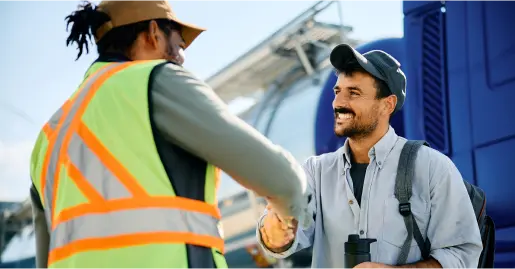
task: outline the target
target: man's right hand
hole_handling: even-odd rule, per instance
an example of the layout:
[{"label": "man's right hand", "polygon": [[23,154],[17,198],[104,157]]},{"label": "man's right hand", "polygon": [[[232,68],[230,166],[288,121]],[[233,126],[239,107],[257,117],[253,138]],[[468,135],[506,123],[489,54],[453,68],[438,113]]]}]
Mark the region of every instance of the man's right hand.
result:
[{"label": "man's right hand", "polygon": [[295,236],[298,226],[298,222],[292,217],[282,217],[278,215],[270,204],[267,207],[268,214],[263,218],[263,226],[260,230],[262,240],[266,247],[271,250],[280,252],[281,249],[289,245],[293,240]]}]

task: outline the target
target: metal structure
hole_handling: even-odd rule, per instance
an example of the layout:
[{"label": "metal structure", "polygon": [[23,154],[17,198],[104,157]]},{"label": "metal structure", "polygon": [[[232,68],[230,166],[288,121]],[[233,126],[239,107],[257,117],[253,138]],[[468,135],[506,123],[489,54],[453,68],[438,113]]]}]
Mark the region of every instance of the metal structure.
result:
[{"label": "metal structure", "polygon": [[229,102],[237,97],[249,96],[258,91],[265,91],[283,75],[289,71],[297,68],[295,74],[289,74],[288,78],[293,79],[297,76],[310,75],[317,70],[328,65],[327,56],[334,45],[343,42],[358,43],[347,38],[347,34],[352,31],[352,27],[348,26],[323,23],[315,20],[315,16],[338,1],[320,1],[285,25],[265,40],[210,77],[206,81],[224,101]]},{"label": "metal structure", "polygon": [[[23,227],[31,224],[32,220],[32,215],[30,202],[31,201],[27,200],[21,203],[11,202],[0,202],[0,255],[7,245],[10,241]],[[0,256],[0,263],[2,262]]]}]

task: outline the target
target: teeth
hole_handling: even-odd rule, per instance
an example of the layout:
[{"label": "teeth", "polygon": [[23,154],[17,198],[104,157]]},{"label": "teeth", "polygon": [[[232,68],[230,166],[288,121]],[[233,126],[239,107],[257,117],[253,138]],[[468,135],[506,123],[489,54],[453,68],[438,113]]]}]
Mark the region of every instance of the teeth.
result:
[{"label": "teeth", "polygon": [[338,118],[341,119],[350,119],[352,118],[352,114],[348,113],[338,113]]}]

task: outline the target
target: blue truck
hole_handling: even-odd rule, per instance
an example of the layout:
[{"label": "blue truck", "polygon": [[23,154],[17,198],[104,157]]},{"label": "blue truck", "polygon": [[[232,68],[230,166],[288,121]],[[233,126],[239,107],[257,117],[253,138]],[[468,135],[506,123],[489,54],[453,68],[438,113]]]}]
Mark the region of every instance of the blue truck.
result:
[{"label": "blue truck", "polygon": [[[515,2],[404,1],[403,5],[404,19],[404,36],[400,38],[388,38],[360,43],[355,48],[362,53],[376,49],[387,51],[398,59],[407,77],[407,98],[403,109],[393,117],[391,123],[398,134],[410,139],[425,139],[435,148],[451,158],[467,181],[485,190],[487,200],[486,211],[496,224],[495,267],[515,267],[515,196],[511,194],[515,188],[515,183],[510,168],[515,161],[515,108],[512,102],[515,98],[515,31],[512,26],[515,22]],[[289,77],[295,77],[295,72],[290,70],[279,80],[272,81],[269,88],[254,106],[240,115],[274,142],[286,148],[301,162],[311,155],[334,151],[344,144],[344,139],[335,137],[333,130],[334,116],[332,108],[333,92],[336,77],[331,67],[327,65],[327,54],[310,54],[313,46],[303,44],[308,61],[302,61],[302,54],[297,55],[301,63],[295,66],[303,70],[293,82],[287,82]],[[255,242],[255,226],[249,225],[248,231],[234,235],[226,240],[228,246],[235,251],[227,254],[229,264],[236,267],[255,266],[250,259],[260,255],[245,255],[241,248],[235,247]],[[245,76],[256,75],[255,70],[266,70],[268,59],[248,64],[253,68],[234,76],[245,81],[253,81]],[[290,257],[290,264],[301,267],[310,266],[310,249]],[[231,75],[222,73],[211,80],[220,94],[230,96],[223,88],[230,88],[232,82],[228,79],[222,84],[217,78]],[[222,212],[229,221],[235,213],[228,210],[229,206],[221,205]],[[277,60],[270,68],[279,69],[274,66],[289,66]],[[316,42],[329,44],[328,38]],[[313,34],[313,36],[329,36],[329,34]],[[309,35],[309,30],[304,30],[303,34]],[[244,65],[236,62],[231,66]],[[251,58],[252,53],[248,52],[247,58]],[[274,54],[285,50],[277,49]],[[331,29],[325,25],[325,32]]]}]

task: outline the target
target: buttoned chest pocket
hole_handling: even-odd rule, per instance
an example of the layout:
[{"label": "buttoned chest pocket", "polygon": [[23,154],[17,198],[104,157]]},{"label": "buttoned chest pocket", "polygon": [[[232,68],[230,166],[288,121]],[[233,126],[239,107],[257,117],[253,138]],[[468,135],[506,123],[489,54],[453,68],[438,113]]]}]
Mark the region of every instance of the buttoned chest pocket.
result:
[{"label": "buttoned chest pocket", "polygon": [[[399,248],[402,247],[406,239],[408,232],[403,217],[399,211],[399,201],[392,194],[385,202],[384,216],[383,221],[383,240],[388,243]],[[410,199],[411,207],[411,211],[414,216],[423,238],[425,238],[425,235],[430,215],[429,203],[415,196]],[[412,237],[411,247],[417,246],[416,240]]]}]

